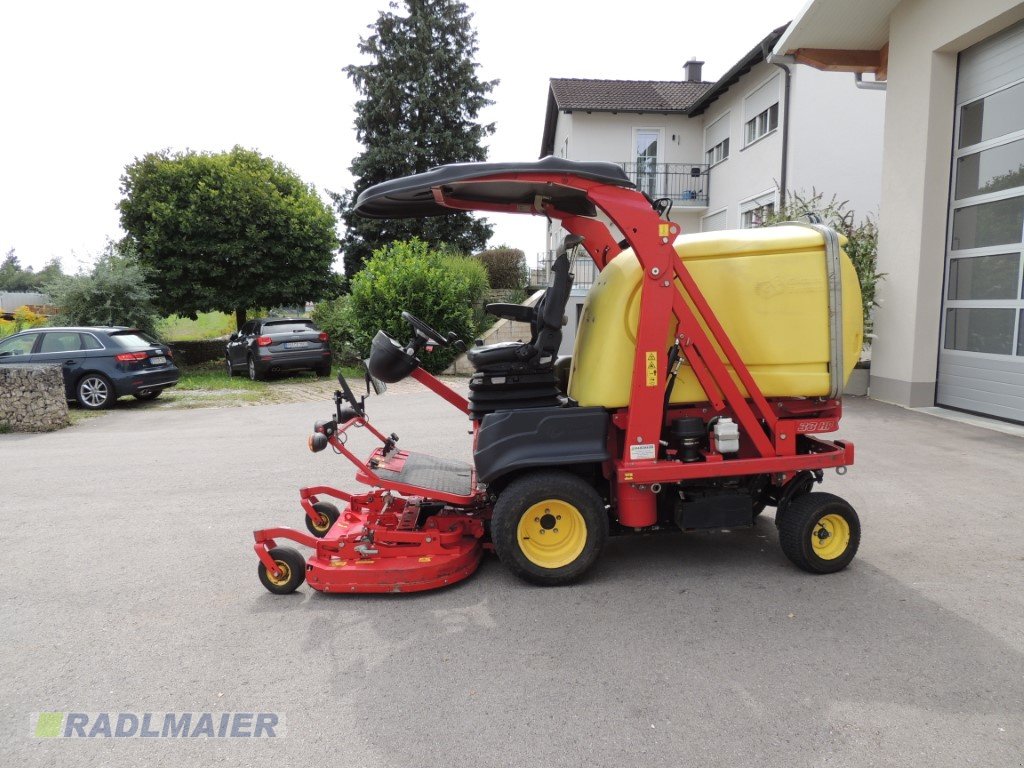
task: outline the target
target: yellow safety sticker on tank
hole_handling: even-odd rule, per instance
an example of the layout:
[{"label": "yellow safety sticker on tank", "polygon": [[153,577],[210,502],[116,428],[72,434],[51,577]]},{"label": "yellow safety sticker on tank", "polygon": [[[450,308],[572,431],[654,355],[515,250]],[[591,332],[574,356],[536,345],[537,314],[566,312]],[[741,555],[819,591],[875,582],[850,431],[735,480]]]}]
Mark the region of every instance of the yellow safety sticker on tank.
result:
[{"label": "yellow safety sticker on tank", "polygon": [[653,351],[646,352],[646,387],[656,387],[658,384],[658,357],[657,352]]},{"label": "yellow safety sticker on tank", "polygon": [[420,557],[417,562],[424,563],[428,563],[432,561],[432,557]]}]

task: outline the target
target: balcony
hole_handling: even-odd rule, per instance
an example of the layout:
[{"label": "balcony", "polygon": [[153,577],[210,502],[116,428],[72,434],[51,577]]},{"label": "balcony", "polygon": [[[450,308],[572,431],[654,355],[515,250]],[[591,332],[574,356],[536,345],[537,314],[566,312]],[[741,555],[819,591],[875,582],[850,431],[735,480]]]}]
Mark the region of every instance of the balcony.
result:
[{"label": "balcony", "polygon": [[636,184],[638,189],[655,199],[662,198],[670,198],[675,206],[703,208],[708,206],[709,182],[708,165],[704,163],[670,163],[624,162],[618,164],[623,168],[630,180]]},{"label": "balcony", "polygon": [[[582,255],[571,259],[570,270],[574,274],[573,290],[589,289],[599,273],[593,259],[583,251]],[[553,275],[551,271],[557,252],[552,250],[538,253],[537,262],[537,267],[531,269],[529,280],[530,287],[538,289],[550,287],[553,280]]]}]

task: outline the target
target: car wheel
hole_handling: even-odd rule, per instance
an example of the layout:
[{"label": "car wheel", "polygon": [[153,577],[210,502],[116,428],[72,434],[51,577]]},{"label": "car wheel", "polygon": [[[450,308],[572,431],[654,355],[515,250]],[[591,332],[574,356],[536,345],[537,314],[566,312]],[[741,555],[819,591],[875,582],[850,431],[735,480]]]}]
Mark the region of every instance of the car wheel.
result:
[{"label": "car wheel", "polygon": [[248,358],[248,376],[251,381],[257,381],[262,380],[263,376],[256,367],[256,363],[254,357],[250,355]]},{"label": "car wheel", "polygon": [[155,400],[161,393],[163,389],[157,388],[149,389],[138,391],[134,396],[138,401],[148,401]]},{"label": "car wheel", "polygon": [[331,364],[316,367],[314,370],[315,375],[319,377],[331,377]]},{"label": "car wheel", "polygon": [[228,378],[232,378],[235,374],[230,358],[226,356],[225,361],[225,368]]},{"label": "car wheel", "polygon": [[116,398],[110,380],[100,374],[92,373],[84,376],[78,383],[76,389],[76,399],[81,407],[91,410],[97,410],[104,409],[110,406]]}]

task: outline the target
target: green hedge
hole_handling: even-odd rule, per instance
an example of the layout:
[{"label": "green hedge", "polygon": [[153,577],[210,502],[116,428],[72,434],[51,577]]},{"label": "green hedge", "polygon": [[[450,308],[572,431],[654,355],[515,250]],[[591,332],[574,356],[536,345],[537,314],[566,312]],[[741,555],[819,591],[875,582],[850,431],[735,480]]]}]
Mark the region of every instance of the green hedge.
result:
[{"label": "green hedge", "polygon": [[[484,326],[482,303],[489,286],[487,271],[479,261],[433,247],[415,238],[406,242],[397,242],[376,251],[352,280],[350,297],[342,316],[351,327],[353,347],[365,356],[378,329],[383,329],[402,342],[411,337],[411,328],[400,316],[403,309],[444,333],[453,332],[469,344]],[[444,370],[459,353],[450,346],[421,354],[424,367],[433,374]]]},{"label": "green hedge", "polygon": [[504,246],[479,252],[475,257],[483,264],[487,271],[491,289],[523,289],[527,282],[528,274],[525,255],[522,250]]}]

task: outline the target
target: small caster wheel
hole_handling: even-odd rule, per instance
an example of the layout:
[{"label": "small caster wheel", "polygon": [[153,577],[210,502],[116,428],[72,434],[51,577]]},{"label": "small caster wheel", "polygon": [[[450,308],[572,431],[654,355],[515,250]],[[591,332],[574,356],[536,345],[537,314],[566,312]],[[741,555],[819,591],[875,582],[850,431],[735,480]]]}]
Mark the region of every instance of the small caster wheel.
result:
[{"label": "small caster wheel", "polygon": [[861,532],[859,518],[851,505],[839,497],[828,493],[814,492],[797,497],[785,510],[779,523],[779,540],[783,552],[795,565],[808,572],[821,574],[837,572],[845,568],[853,559],[858,549]]},{"label": "small caster wheel", "polygon": [[313,510],[319,514],[319,518],[316,520],[311,519],[309,515],[305,515],[304,520],[307,528],[312,535],[318,538],[324,538],[341,514],[335,505],[325,502],[319,502],[313,505]]},{"label": "small caster wheel", "polygon": [[272,593],[281,595],[293,593],[305,580],[305,561],[302,555],[294,549],[289,547],[276,547],[268,551],[269,555],[273,558],[281,572],[276,576],[268,571],[262,560],[259,564],[258,569],[259,579],[266,589]]}]

